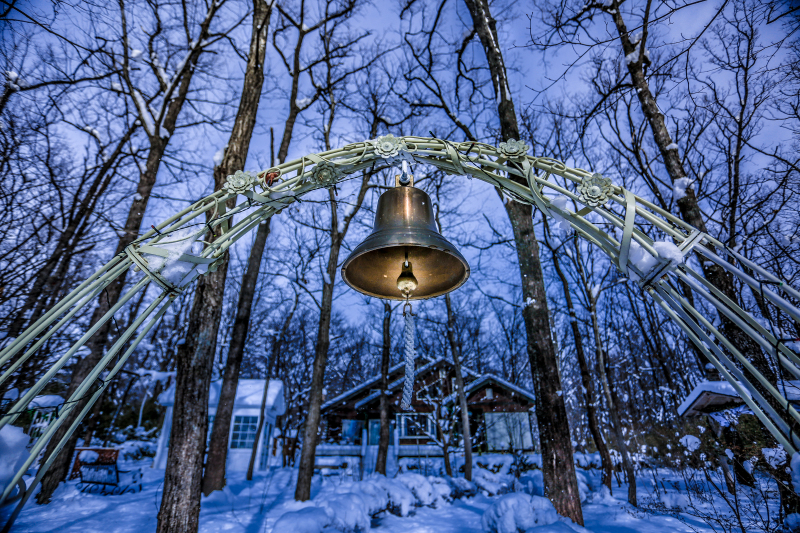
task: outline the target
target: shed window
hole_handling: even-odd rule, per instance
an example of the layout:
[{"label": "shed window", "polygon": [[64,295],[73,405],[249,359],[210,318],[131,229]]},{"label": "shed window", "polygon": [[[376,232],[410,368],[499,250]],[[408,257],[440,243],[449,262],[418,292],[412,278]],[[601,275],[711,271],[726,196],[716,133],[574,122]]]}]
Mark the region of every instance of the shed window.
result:
[{"label": "shed window", "polygon": [[432,416],[428,414],[398,414],[398,424],[400,428],[400,437],[405,438],[425,438],[429,435],[435,435],[436,431],[434,421]]},{"label": "shed window", "polygon": [[526,412],[497,412],[495,413],[485,413],[485,418],[487,438],[490,451],[495,450],[524,449],[533,449],[533,444],[529,414]]},{"label": "shed window", "polygon": [[234,416],[233,434],[231,440],[231,449],[252,449],[256,440],[256,436],[258,420],[258,416]]}]

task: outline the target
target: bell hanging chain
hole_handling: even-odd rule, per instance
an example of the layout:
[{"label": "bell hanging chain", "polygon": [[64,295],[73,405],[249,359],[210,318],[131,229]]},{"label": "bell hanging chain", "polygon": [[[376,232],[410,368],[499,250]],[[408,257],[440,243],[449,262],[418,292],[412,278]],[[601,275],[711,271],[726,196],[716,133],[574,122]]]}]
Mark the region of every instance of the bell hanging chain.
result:
[{"label": "bell hanging chain", "polygon": [[415,327],[411,305],[408,301],[404,306],[403,314],[405,323],[404,337],[405,351],[405,366],[404,388],[401,403],[401,409],[404,411],[413,411],[411,404],[413,393],[413,389],[415,377],[415,361],[416,357],[415,344]]}]

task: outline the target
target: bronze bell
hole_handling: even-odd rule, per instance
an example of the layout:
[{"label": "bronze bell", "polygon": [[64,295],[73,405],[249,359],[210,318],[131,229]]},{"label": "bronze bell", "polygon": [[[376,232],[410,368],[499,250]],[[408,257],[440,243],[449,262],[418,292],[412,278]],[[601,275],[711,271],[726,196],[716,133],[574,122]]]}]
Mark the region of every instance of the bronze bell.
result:
[{"label": "bronze bell", "polygon": [[378,201],[373,231],[363,242],[354,249],[342,266],[342,277],[349,286],[362,293],[379,298],[397,300],[415,300],[431,298],[450,292],[461,286],[469,276],[469,265],[457,249],[438,232],[430,197],[423,191],[414,187],[411,181],[404,179],[398,181],[398,185],[382,194]]}]

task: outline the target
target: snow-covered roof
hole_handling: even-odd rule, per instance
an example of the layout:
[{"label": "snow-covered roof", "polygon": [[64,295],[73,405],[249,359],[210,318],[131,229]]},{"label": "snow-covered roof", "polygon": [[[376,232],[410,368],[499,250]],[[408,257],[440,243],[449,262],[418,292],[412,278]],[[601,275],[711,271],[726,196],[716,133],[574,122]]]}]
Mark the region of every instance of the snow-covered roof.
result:
[{"label": "snow-covered roof", "polygon": [[[531,402],[535,401],[534,396],[531,392],[520,388],[494,375],[490,374],[480,375],[473,371],[464,368],[465,372],[478,378],[466,385],[466,392],[468,393],[478,388],[488,381],[492,381],[505,388],[530,400]],[[359,409],[373,401],[380,396],[380,390],[372,393],[355,404],[354,408]],[[389,385],[388,390],[391,391],[401,386],[404,382],[404,378],[400,378]],[[442,358],[439,358],[419,369],[417,373],[421,373],[442,360]],[[445,398],[445,403],[450,403],[456,396],[456,392]]]},{"label": "snow-covered roof", "polygon": [[35,397],[29,404],[28,408],[33,409],[51,408],[54,407],[59,406],[65,403],[64,398],[58,395],[41,395]]},{"label": "snow-covered roof", "polygon": [[[488,382],[494,382],[503,387],[533,402],[535,401],[535,397],[532,392],[528,391],[492,374],[485,374],[465,386],[465,389],[468,394],[474,390],[478,389]],[[444,400],[446,404],[452,401],[457,397],[457,393],[453,393]]]},{"label": "snow-covered roof", "polygon": [[[346,391],[326,402],[321,407],[322,410],[341,402],[366,389],[367,389],[379,381],[381,377],[380,374],[372,377],[366,381],[359,385]],[[394,366],[389,369],[389,375],[403,367],[405,363],[401,363]]]},{"label": "snow-covered roof", "polygon": [[[367,404],[373,401],[380,396],[380,391],[375,391],[356,403],[354,408],[358,409]],[[443,357],[439,357],[416,370],[415,374],[418,375],[423,374],[432,368],[437,364],[445,360]],[[402,377],[388,384],[387,390],[390,391],[397,389],[404,383],[406,377],[402,376]]]},{"label": "snow-covered roof", "polygon": [[[264,391],[265,379],[240,379],[238,383],[234,408],[260,408]],[[265,411],[280,415],[286,411],[283,386],[282,380],[270,380]],[[209,393],[209,407],[217,407],[222,383],[222,379],[211,382]],[[159,403],[165,406],[174,406],[175,383],[159,396]]]},{"label": "snow-covered roof", "polygon": [[698,384],[690,393],[678,408],[678,412],[679,416],[695,416],[722,409],[729,407],[733,404],[741,404],[743,401],[733,385],[726,381],[706,381]]},{"label": "snow-covered roof", "polygon": [[[382,377],[378,374],[359,385],[346,391],[326,402],[322,405],[321,409],[324,410],[342,402],[363,391],[377,384]],[[445,358],[439,357],[416,370],[417,375],[426,371],[440,362],[445,361]],[[376,399],[380,394],[380,392],[374,392],[358,402],[354,407],[358,408]],[[388,385],[388,390],[392,390],[400,386],[404,381],[404,377],[392,382]],[[388,369],[390,375],[404,367],[404,363],[400,363]],[[462,372],[467,375],[479,377],[478,373],[462,366]]]}]

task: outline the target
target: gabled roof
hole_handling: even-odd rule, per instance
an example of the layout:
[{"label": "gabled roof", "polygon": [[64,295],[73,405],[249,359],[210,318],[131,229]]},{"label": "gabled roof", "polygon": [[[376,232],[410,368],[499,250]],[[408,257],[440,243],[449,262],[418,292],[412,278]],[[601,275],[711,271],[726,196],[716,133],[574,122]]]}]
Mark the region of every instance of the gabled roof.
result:
[{"label": "gabled roof", "polygon": [[[532,393],[514,385],[503,379],[491,374],[481,374],[462,366],[463,375],[474,378],[471,382],[467,383],[466,388],[467,393],[476,390],[486,383],[490,381],[527,399],[532,402],[536,401]],[[352,388],[323,404],[321,408],[323,411],[342,403],[374,385],[380,381],[380,374],[353,388]],[[418,368],[415,373],[418,376],[426,373],[441,363],[453,364],[445,357],[439,357]],[[359,409],[380,398],[380,391],[373,391],[354,404],[354,409]],[[404,375],[388,384],[387,391],[392,392],[402,387],[405,379]],[[392,367],[389,372],[389,375],[401,369],[405,363],[401,363]],[[456,395],[454,394],[445,399],[445,403],[451,402]]]},{"label": "gabled roof", "polygon": [[[465,386],[465,391],[468,395],[471,392],[479,389],[488,382],[493,382],[508,390],[509,390],[527,399],[532,402],[535,402],[535,396],[531,392],[521,388],[507,381],[492,374],[485,374]],[[444,403],[447,404],[455,400],[458,393],[454,393],[445,398]]]},{"label": "gabled roof", "polygon": [[[439,357],[416,370],[415,375],[423,374],[441,362],[445,361],[444,357]],[[376,399],[380,396],[380,391],[376,391],[356,403],[354,408],[358,409]],[[389,384],[387,390],[392,391],[400,387],[405,382],[405,375]],[[403,366],[402,364],[397,366]]]},{"label": "gabled roof", "polygon": [[[341,394],[322,404],[321,409],[322,411],[353,396],[375,384],[380,381],[381,377],[379,373],[378,375],[374,376],[363,383],[342,393]],[[389,368],[389,375],[403,367],[405,363],[400,363]]]}]

